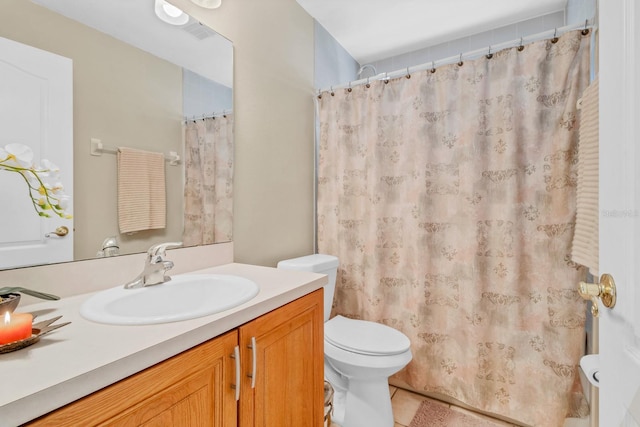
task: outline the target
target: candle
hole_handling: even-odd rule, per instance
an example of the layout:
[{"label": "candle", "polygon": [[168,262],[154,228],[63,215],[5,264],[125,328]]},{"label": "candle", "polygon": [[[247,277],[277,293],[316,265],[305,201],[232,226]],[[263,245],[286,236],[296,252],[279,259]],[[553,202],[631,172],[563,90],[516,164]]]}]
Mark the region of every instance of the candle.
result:
[{"label": "candle", "polygon": [[28,313],[12,313],[6,312],[3,320],[0,320],[0,345],[1,345],[28,338],[32,335],[32,328],[33,316]]}]

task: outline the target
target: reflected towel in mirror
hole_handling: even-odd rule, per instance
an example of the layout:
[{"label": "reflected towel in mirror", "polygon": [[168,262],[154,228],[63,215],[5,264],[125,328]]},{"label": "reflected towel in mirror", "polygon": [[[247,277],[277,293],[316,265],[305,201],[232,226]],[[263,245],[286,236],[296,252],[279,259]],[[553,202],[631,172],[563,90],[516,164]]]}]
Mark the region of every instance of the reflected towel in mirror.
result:
[{"label": "reflected towel in mirror", "polygon": [[164,154],[123,147],[119,147],[117,155],[118,175],[118,222],[121,233],[129,233],[137,231],[166,228],[166,200]]}]

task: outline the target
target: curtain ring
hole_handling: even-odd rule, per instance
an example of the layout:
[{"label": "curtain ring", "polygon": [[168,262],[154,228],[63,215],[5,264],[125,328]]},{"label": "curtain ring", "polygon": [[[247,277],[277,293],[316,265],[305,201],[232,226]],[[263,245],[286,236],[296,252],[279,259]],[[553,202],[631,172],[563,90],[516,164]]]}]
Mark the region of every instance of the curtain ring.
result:
[{"label": "curtain ring", "polygon": [[389,73],[385,72],[385,79],[383,80],[385,84],[388,84],[390,80],[389,79],[388,74]]},{"label": "curtain ring", "polygon": [[366,88],[370,88],[370,79],[371,78],[367,77],[367,82],[365,86]]},{"label": "curtain ring", "polygon": [[411,75],[409,71],[409,67],[406,68],[406,73],[405,77],[408,79],[412,78],[411,77]]},{"label": "curtain ring", "polygon": [[318,93],[317,97],[318,99],[322,99],[322,97],[320,89],[318,89]]},{"label": "curtain ring", "polygon": [[491,52],[491,46],[489,46],[489,50],[487,55],[486,56],[487,59],[491,59],[493,58],[493,54]]},{"label": "curtain ring", "polygon": [[557,33],[557,28],[555,28],[554,31],[554,36],[551,40],[551,43],[555,44],[556,43],[557,43],[559,39],[558,40]]},{"label": "curtain ring", "polygon": [[584,36],[588,35],[590,31],[589,30],[587,27],[588,25],[588,19],[586,19],[585,22],[585,26],[581,33]]},{"label": "curtain ring", "polygon": [[351,83],[351,81],[349,81],[347,91],[348,93],[352,92]]},{"label": "curtain ring", "polygon": [[524,50],[523,39],[523,37],[521,37],[520,44],[517,49],[520,52]]},{"label": "curtain ring", "polygon": [[462,60],[462,53],[460,53],[459,60],[460,61],[456,64],[460,67],[463,66],[464,62]]},{"label": "curtain ring", "polygon": [[330,92],[331,96],[335,96],[335,93],[332,86],[330,86]]},{"label": "curtain ring", "polygon": [[432,67],[430,71],[431,73],[435,73],[436,71],[435,65],[435,61],[432,61]]}]

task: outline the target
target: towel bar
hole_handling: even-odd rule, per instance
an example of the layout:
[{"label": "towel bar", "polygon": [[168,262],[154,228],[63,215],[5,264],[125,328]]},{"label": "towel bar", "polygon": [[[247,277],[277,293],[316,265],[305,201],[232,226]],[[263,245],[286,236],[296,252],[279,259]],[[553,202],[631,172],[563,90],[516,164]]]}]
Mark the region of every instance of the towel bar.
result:
[{"label": "towel bar", "polygon": [[[106,146],[102,144],[101,140],[95,138],[91,138],[90,145],[90,154],[93,156],[100,156],[104,153],[115,154],[118,152],[118,148],[114,147]],[[168,155],[165,153],[165,160],[168,161],[171,166],[175,166],[180,164],[181,158],[176,151],[170,151]]]}]

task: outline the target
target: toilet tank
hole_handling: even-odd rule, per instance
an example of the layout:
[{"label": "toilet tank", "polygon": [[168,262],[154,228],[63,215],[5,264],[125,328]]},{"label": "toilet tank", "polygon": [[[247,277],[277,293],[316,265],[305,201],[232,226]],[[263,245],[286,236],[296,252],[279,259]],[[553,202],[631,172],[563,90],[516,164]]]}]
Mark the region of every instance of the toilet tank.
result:
[{"label": "toilet tank", "polygon": [[305,271],[328,275],[328,282],[324,289],[324,319],[325,323],[329,319],[331,312],[334,295],[336,280],[337,270],[339,263],[338,257],[324,254],[316,254],[285,260],[278,262],[277,267],[281,269]]}]

